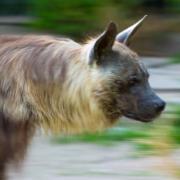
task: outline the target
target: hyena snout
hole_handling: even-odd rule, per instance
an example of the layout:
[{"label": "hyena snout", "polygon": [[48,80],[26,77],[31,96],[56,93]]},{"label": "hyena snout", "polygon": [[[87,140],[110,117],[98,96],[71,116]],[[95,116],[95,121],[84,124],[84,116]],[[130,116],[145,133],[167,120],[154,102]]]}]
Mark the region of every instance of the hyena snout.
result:
[{"label": "hyena snout", "polygon": [[[142,112],[140,112],[141,115],[139,116],[143,119],[142,120],[144,119],[147,122],[151,121],[155,118],[160,115],[163,110],[165,109],[166,103],[159,97],[155,94],[154,94],[153,98],[152,96],[148,98],[145,100],[144,101],[143,105]],[[142,103],[141,106],[142,108]]]},{"label": "hyena snout", "polygon": [[126,100],[132,106],[128,106],[126,110],[124,111],[124,115],[129,118],[144,122],[149,122],[151,121],[161,114],[161,112],[165,109],[166,103],[158,96],[155,93],[150,87],[146,88],[138,87],[140,88],[135,88],[133,95],[134,98],[131,98]]},{"label": "hyena snout", "polygon": [[154,108],[157,113],[161,113],[164,109],[166,105],[166,104],[163,100],[159,98],[159,99],[154,101]]}]

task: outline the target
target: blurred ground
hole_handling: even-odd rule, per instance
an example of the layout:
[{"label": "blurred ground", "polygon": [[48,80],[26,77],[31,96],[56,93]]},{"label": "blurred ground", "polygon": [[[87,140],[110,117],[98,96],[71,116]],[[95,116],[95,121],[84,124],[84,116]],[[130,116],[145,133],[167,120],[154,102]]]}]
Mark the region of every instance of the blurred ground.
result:
[{"label": "blurred ground", "polygon": [[[44,180],[60,180],[58,179],[67,180],[102,180],[117,180],[121,179],[126,180],[142,180],[146,179],[153,180],[172,180],[176,178],[172,176],[175,170],[174,166],[180,167],[180,149],[174,149],[167,155],[151,156],[143,156],[137,152],[132,144],[120,142],[113,146],[102,146],[94,144],[83,143],[69,144],[56,144],[58,145],[51,144],[49,139],[38,135],[34,140],[28,156],[24,164],[22,171],[18,173],[11,170],[9,175],[11,180],[35,180],[40,178]],[[180,103],[180,65],[174,65],[168,64],[168,59],[157,59],[155,58],[151,59],[143,57],[143,60],[148,67],[151,74],[150,81],[152,85],[167,102],[173,102]]]},{"label": "blurred ground", "polygon": [[[102,146],[90,144],[81,144],[51,145],[47,140],[41,137],[35,139],[32,148],[26,161],[24,164],[22,172],[18,173],[11,171],[10,175],[10,179],[15,180],[35,180],[39,179],[48,180],[117,180],[121,179],[126,180],[172,180],[174,179],[171,175],[166,169],[170,167],[169,163],[172,161],[180,165],[180,150],[177,150],[171,153],[168,158],[159,156],[150,156],[138,157],[133,146],[126,143],[120,143],[114,146]],[[168,164],[166,168],[166,163]]]}]

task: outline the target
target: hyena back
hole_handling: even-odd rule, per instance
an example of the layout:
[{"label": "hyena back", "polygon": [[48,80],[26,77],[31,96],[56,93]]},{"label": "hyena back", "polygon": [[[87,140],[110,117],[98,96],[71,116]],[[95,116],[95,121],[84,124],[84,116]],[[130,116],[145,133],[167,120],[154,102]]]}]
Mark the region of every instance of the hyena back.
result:
[{"label": "hyena back", "polygon": [[3,110],[4,114],[14,121],[25,121],[30,119],[34,120],[36,124],[42,125],[47,130],[51,129],[53,132],[72,133],[77,133],[82,131],[95,130],[101,129],[111,124],[104,115],[103,112],[98,110],[97,104],[94,100],[94,96],[92,92],[93,88],[97,86],[97,82],[101,80],[99,76],[89,68],[85,60],[86,48],[83,46],[68,39],[55,38],[46,36],[27,36],[23,37],[12,37],[12,41],[9,37],[5,42],[5,38],[1,38],[5,45],[0,48],[0,76],[3,77],[0,81],[1,99],[1,107]]},{"label": "hyena back", "polygon": [[127,117],[145,122],[150,121],[159,114],[164,109],[165,103],[153,92],[148,83],[148,73],[146,69],[138,59],[137,54],[130,50],[128,47],[130,37],[141,23],[141,21],[121,33],[117,34],[117,29],[115,23],[110,23],[106,30],[98,37],[91,40],[84,44],[79,44],[69,39],[46,36],[7,36],[0,37],[0,130],[0,168],[0,179],[3,179],[4,174],[7,163],[16,162],[20,161],[24,156],[28,144],[37,126],[42,126],[46,132],[77,133],[93,131],[98,131],[111,126],[123,115]]}]

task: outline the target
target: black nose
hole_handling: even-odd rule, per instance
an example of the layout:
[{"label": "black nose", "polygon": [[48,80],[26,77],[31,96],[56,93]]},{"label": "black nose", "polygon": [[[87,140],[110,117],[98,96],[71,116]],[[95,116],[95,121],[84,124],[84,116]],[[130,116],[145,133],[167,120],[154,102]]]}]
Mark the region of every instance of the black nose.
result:
[{"label": "black nose", "polygon": [[155,103],[155,107],[157,112],[159,112],[163,111],[166,105],[166,103],[165,102],[161,100],[161,101]]}]

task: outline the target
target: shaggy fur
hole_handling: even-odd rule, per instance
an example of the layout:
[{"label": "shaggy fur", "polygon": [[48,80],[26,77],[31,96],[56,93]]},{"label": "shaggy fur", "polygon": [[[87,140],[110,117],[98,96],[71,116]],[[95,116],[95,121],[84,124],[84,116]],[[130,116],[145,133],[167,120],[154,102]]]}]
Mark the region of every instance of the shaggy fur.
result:
[{"label": "shaggy fur", "polygon": [[36,123],[41,125],[48,129],[59,132],[71,133],[85,131],[89,129],[101,129],[110,123],[105,118],[102,112],[97,111],[96,103],[93,102],[92,89],[97,82],[97,78],[91,78],[91,76],[96,76],[83,60],[84,55],[83,46],[80,45],[68,39],[56,39],[52,37],[26,36],[24,37],[1,38],[3,45],[0,49],[0,74],[1,78],[0,83],[1,97],[1,103],[0,107],[7,116],[14,121],[27,121],[32,115],[35,120],[36,118]]},{"label": "shaggy fur", "polygon": [[0,113],[0,179],[3,180],[5,170],[7,162],[8,163],[21,161],[26,151],[26,147],[30,140],[37,126],[43,126],[43,127],[47,133],[51,129],[54,133],[58,132],[65,133],[79,133],[83,131],[94,131],[102,129],[111,125],[113,123],[107,119],[102,111],[98,110],[97,105],[92,94],[92,87],[96,86],[97,82],[101,82],[97,73],[92,71],[83,58],[85,57],[88,50],[87,45],[83,46],[68,39],[50,37],[48,36],[1,36],[0,41]]},{"label": "shaggy fur", "polygon": [[77,133],[93,131],[98,131],[111,126],[123,115],[144,121],[150,120],[159,114],[163,109],[165,105],[154,93],[150,88],[148,84],[148,74],[145,68],[138,60],[138,56],[122,43],[115,42],[116,30],[115,25],[111,24],[108,30],[98,40],[94,39],[83,45],[77,43],[69,39],[50,37],[52,36],[4,36],[0,37],[0,180],[4,180],[6,167],[10,163],[18,163],[23,159],[28,145],[37,127],[42,127],[48,133],[52,131],[54,133]]}]

